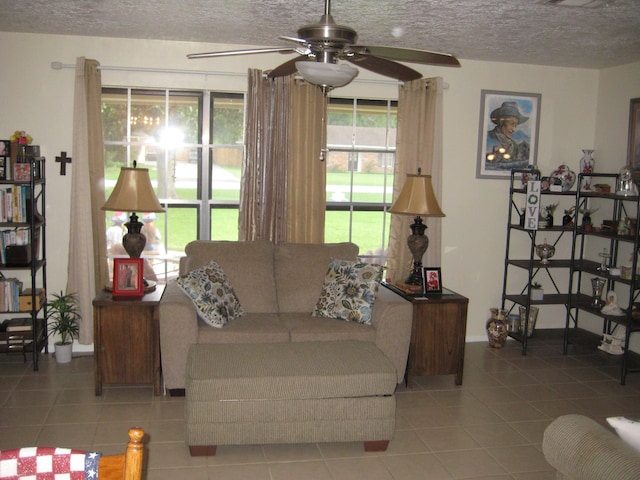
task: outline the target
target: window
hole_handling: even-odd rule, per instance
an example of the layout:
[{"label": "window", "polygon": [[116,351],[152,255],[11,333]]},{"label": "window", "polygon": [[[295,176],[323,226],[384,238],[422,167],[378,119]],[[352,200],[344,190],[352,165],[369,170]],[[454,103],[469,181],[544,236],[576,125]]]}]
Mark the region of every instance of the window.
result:
[{"label": "window", "polygon": [[[183,255],[186,244],[195,239],[238,240],[237,226],[241,167],[243,147],[244,99],[243,94],[222,94],[196,91],[144,90],[121,88],[103,88],[102,112],[105,159],[106,196],[110,195],[122,166],[130,166],[136,161],[138,167],[148,168],[159,199],[166,209],[166,213],[154,215],[136,211],[145,225],[142,230],[148,233],[154,231],[157,235],[147,236],[147,245],[143,255],[147,260],[145,275],[163,282],[177,274],[179,256]],[[123,234],[122,215],[115,212],[108,217],[108,248],[110,256],[126,255],[117,240]]]},{"label": "window", "polygon": [[[239,93],[123,88],[103,88],[102,112],[105,159],[106,195],[110,195],[122,166],[148,167],[157,195],[167,212],[154,215],[136,212],[145,224],[144,232],[157,232],[147,238],[147,247],[143,255],[147,260],[145,276],[163,282],[177,275],[179,257],[183,255],[186,244],[195,239],[237,240],[244,123],[244,95]],[[352,241],[360,246],[360,253],[377,261],[384,261],[390,219],[384,208],[391,202],[395,153],[396,102],[331,98],[328,109],[328,128],[326,242]],[[107,212],[107,243],[110,257],[127,256],[118,240],[124,233],[122,224],[126,221],[126,212]]]},{"label": "window", "polygon": [[388,238],[390,216],[385,210],[392,200],[397,118],[397,102],[384,100],[330,99],[327,114],[327,206],[325,232],[325,242],[351,241],[359,245],[361,256],[377,263],[384,263]]}]

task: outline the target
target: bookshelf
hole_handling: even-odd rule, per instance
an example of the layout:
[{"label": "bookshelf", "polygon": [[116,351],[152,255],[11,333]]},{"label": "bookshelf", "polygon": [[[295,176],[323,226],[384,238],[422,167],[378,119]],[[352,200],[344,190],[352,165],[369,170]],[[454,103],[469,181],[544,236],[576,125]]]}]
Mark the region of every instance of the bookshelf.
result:
[{"label": "bookshelf", "polygon": [[45,209],[45,158],[34,154],[40,154],[37,150],[31,150],[20,156],[14,161],[8,156],[2,158],[0,172],[0,354],[22,354],[26,362],[28,353],[32,355],[33,369],[38,370],[39,351],[47,350],[46,295],[46,224],[44,215]]}]

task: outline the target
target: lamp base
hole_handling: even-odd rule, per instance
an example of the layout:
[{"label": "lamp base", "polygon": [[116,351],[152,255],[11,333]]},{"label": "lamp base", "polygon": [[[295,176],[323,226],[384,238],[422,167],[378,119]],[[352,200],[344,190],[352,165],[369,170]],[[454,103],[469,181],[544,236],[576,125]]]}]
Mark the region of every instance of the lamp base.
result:
[{"label": "lamp base", "polygon": [[136,214],[132,212],[129,222],[125,223],[128,231],[123,237],[122,242],[123,247],[131,258],[139,258],[146,245],[146,239],[145,235],[141,233],[141,228],[143,227],[143,223],[139,222]]},{"label": "lamp base", "polygon": [[427,227],[424,224],[420,216],[416,216],[413,223],[410,227],[413,233],[407,237],[407,245],[412,254],[413,260],[413,267],[410,274],[404,282],[410,285],[422,285],[424,284],[422,272],[422,258],[428,247],[428,238],[424,233]]},{"label": "lamp base", "polygon": [[422,274],[422,265],[421,263],[417,265],[414,263],[413,269],[405,281],[406,284],[411,285],[421,286],[424,284]]}]

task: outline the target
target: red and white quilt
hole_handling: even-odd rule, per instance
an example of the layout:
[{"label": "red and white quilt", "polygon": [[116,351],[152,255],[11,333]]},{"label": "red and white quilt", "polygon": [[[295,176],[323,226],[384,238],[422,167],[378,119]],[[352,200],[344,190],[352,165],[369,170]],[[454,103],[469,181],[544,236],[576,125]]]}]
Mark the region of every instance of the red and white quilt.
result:
[{"label": "red and white quilt", "polygon": [[33,447],[0,451],[0,479],[5,480],[96,480],[98,476],[98,463],[101,453],[88,452],[63,448]]}]

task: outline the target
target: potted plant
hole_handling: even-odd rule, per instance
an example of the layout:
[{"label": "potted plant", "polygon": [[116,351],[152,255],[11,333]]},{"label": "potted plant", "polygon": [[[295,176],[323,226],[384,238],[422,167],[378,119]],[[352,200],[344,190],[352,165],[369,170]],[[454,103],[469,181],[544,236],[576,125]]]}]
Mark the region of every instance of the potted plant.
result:
[{"label": "potted plant", "polygon": [[54,299],[47,303],[47,314],[48,330],[49,334],[56,334],[60,336],[60,340],[55,343],[55,355],[57,363],[66,363],[71,362],[73,339],[78,337],[79,331],[79,322],[81,318],[78,308],[77,298],[75,293],[64,294],[62,291],[58,294],[53,294]]},{"label": "potted plant", "polygon": [[535,282],[531,284],[531,300],[535,301],[539,301],[543,300],[544,295],[544,291],[542,288],[541,284]]}]

